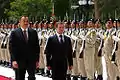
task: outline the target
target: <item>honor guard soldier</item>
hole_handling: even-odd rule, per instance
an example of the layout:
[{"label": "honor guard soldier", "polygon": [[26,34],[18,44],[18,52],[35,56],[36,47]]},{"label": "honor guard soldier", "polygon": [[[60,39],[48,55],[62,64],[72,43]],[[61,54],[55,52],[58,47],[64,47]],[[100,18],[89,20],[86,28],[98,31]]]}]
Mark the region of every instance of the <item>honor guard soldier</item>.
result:
[{"label": "honor guard soldier", "polygon": [[115,72],[119,74],[118,75],[116,80],[119,80],[120,78],[120,58],[119,60],[120,54],[119,55],[120,45],[120,20],[119,19],[115,19],[114,23],[113,24],[114,26],[117,30],[115,36],[116,38],[114,39],[118,41],[115,41],[114,47],[112,55],[112,63],[114,60],[114,64],[117,66],[118,70]]},{"label": "honor guard soldier", "polygon": [[[46,33],[43,31],[42,31],[38,33],[39,43],[41,52],[40,50],[40,57],[39,64],[40,64],[39,68],[40,72],[39,70],[40,74],[40,75],[45,76],[45,68],[46,62],[44,61],[46,61],[44,52],[45,42],[46,44],[45,39],[44,35]],[[39,74],[39,73],[38,72],[38,74]]]},{"label": "honor guard soldier", "polygon": [[116,80],[117,73],[116,72],[116,68],[117,70],[115,63],[114,65],[111,61],[112,53],[112,51],[114,47],[114,41],[112,35],[115,31],[115,28],[113,28],[113,20],[111,19],[109,19],[107,20],[105,26],[106,24],[106,31],[104,35],[105,36],[104,41],[103,53],[102,53],[104,56],[106,65],[107,77],[108,80]]},{"label": "honor guard soldier", "polygon": [[3,24],[0,25],[0,44],[1,42],[0,49],[0,64],[3,65],[4,65],[4,59],[2,50],[1,46],[3,43],[3,37],[6,36],[2,33],[1,32],[3,31],[2,28]]},{"label": "honor guard soldier", "polygon": [[1,43],[1,52],[3,63],[4,61],[4,66],[6,66],[7,62],[7,46],[8,36],[7,38],[8,34],[8,32],[7,34],[5,30],[2,30],[1,32],[3,36]]},{"label": "honor guard soldier", "polygon": [[95,48],[96,37],[96,33],[94,27],[94,20],[92,19],[93,20],[90,19],[87,23],[88,30],[89,30],[86,35],[85,41],[85,45],[84,58],[85,68],[88,80],[94,80],[94,62]]},{"label": "honor guard soldier", "polygon": [[85,46],[85,39],[84,38],[87,32],[86,27],[85,21],[81,20],[79,23],[79,28],[80,26],[79,32],[80,30],[79,35],[79,39],[78,44],[79,42],[78,47],[79,47],[78,50],[79,55],[77,56],[79,57],[78,60],[78,65],[79,73],[81,80],[86,80],[87,77],[85,69],[84,60],[84,56],[83,58]]},{"label": "honor guard soldier", "polygon": [[[103,80],[102,73],[103,73],[102,62],[102,50],[104,42],[104,36],[103,38],[104,30],[102,29],[101,20],[99,19],[98,18],[95,22],[96,36],[97,34],[95,46],[95,50],[94,63],[94,70],[95,68],[94,73],[95,75],[97,72],[97,76],[96,80]],[[101,36],[101,34],[102,34],[102,35]]]},{"label": "honor guard soldier", "polygon": [[[78,55],[79,57],[78,48],[79,48],[78,45],[78,39],[76,35],[72,34],[71,37],[74,43],[73,44],[73,69],[72,70],[73,80],[78,80],[79,73],[78,64],[78,57],[79,59]],[[76,31],[72,32],[75,33],[75,32]]]},{"label": "honor guard soldier", "polygon": [[29,24],[29,27],[32,28],[33,27],[33,23],[32,20]]}]

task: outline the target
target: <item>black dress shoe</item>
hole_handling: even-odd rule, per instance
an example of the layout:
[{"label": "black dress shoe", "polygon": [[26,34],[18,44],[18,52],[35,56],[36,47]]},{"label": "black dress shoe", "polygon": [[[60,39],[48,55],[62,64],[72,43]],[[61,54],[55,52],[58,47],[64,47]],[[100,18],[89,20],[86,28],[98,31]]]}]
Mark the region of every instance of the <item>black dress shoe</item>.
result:
[{"label": "black dress shoe", "polygon": [[96,80],[94,79],[88,79],[90,78],[86,79],[87,80]]},{"label": "black dress shoe", "polygon": [[7,62],[5,60],[4,63],[3,63],[5,67],[7,66]]},{"label": "black dress shoe", "polygon": [[1,66],[5,66],[6,65],[6,61],[1,61]]},{"label": "black dress shoe", "polygon": [[45,73],[46,77],[50,77],[51,79],[51,75],[50,70],[46,70],[46,75]]},{"label": "black dress shoe", "polygon": [[86,77],[81,77],[81,80],[86,80],[88,78]]},{"label": "black dress shoe", "polygon": [[3,60],[0,60],[0,64],[2,61]]},{"label": "black dress shoe", "polygon": [[103,79],[102,75],[98,75],[97,79],[95,80],[103,80]]},{"label": "black dress shoe", "polygon": [[39,69],[37,74],[40,75],[44,76],[45,74],[44,69]]},{"label": "black dress shoe", "polygon": [[8,67],[10,66],[10,62],[5,63],[7,64],[7,68]]},{"label": "black dress shoe", "polygon": [[67,74],[66,79],[67,80],[71,80],[71,74]]},{"label": "black dress shoe", "polygon": [[3,64],[1,59],[0,61],[0,65]]},{"label": "black dress shoe", "polygon": [[39,69],[40,68],[36,69],[35,73],[39,73],[40,72]]},{"label": "black dress shoe", "polygon": [[120,80],[120,77],[118,76],[117,75],[116,80]]},{"label": "black dress shoe", "polygon": [[73,79],[71,80],[78,80],[78,77],[77,76],[73,76]]},{"label": "black dress shoe", "polygon": [[45,76],[45,71],[44,70],[46,69],[41,69],[40,71],[42,76]]}]

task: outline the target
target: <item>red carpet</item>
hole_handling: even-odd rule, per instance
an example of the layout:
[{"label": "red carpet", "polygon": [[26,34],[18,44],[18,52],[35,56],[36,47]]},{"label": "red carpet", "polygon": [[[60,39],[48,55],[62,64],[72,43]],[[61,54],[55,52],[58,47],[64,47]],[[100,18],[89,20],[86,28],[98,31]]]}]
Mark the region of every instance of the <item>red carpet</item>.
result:
[{"label": "red carpet", "polygon": [[14,80],[11,78],[7,77],[0,75],[0,80]]}]

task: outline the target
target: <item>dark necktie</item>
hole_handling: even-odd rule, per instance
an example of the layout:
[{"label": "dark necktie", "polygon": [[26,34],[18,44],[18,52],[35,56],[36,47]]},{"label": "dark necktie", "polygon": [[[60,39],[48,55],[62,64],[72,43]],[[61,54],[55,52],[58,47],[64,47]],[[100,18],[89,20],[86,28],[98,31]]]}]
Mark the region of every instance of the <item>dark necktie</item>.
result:
[{"label": "dark necktie", "polygon": [[25,41],[27,42],[27,37],[26,30],[24,30],[23,33]]},{"label": "dark necktie", "polygon": [[108,36],[109,35],[109,31],[108,30],[106,35]]},{"label": "dark necktie", "polygon": [[60,37],[60,43],[63,43],[62,35],[58,36]]}]

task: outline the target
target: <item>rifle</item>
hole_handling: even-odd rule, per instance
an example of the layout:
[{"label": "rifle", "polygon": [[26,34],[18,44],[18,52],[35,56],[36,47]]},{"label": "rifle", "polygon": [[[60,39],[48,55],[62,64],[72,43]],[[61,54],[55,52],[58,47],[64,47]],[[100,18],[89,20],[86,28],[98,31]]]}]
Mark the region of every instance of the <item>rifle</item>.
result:
[{"label": "rifle", "polygon": [[76,51],[77,45],[77,41],[76,39],[74,44],[73,51],[73,58],[76,58]]},{"label": "rifle", "polygon": [[[85,40],[83,40],[81,50],[80,48],[80,53],[79,58],[83,58],[85,46]],[[86,28],[85,30],[85,36],[87,33]]]},{"label": "rifle", "polygon": [[98,49],[98,57],[101,57],[102,55],[102,49],[104,45],[104,39],[101,38],[100,45]]},{"label": "rifle", "polygon": [[71,24],[70,20],[69,19],[67,22],[68,28],[68,32]]},{"label": "rifle", "polygon": [[117,51],[118,47],[118,42],[115,42],[115,45],[113,50],[112,55],[111,61],[115,62],[115,58],[116,58],[115,52]]},{"label": "rifle", "polygon": [[[114,49],[113,49],[111,61],[115,62],[115,58],[116,58],[115,52],[117,51],[118,47],[118,42],[115,41]],[[117,30],[118,32],[117,23],[117,19],[116,21],[116,29],[115,36],[117,36]]]},{"label": "rifle", "polygon": [[[8,33],[5,33],[5,32],[0,32],[6,35],[4,37],[2,41],[1,48],[5,48],[5,49],[7,48],[7,41],[8,41],[7,35],[8,36]],[[7,40],[6,39],[7,39]]]},{"label": "rifle", "polygon": [[80,52],[79,58],[83,58],[84,51],[85,47],[85,40],[83,40],[82,45]]},{"label": "rifle", "polygon": [[102,49],[104,45],[104,40],[102,38],[100,44],[98,51],[98,57],[101,57],[102,55]]}]

